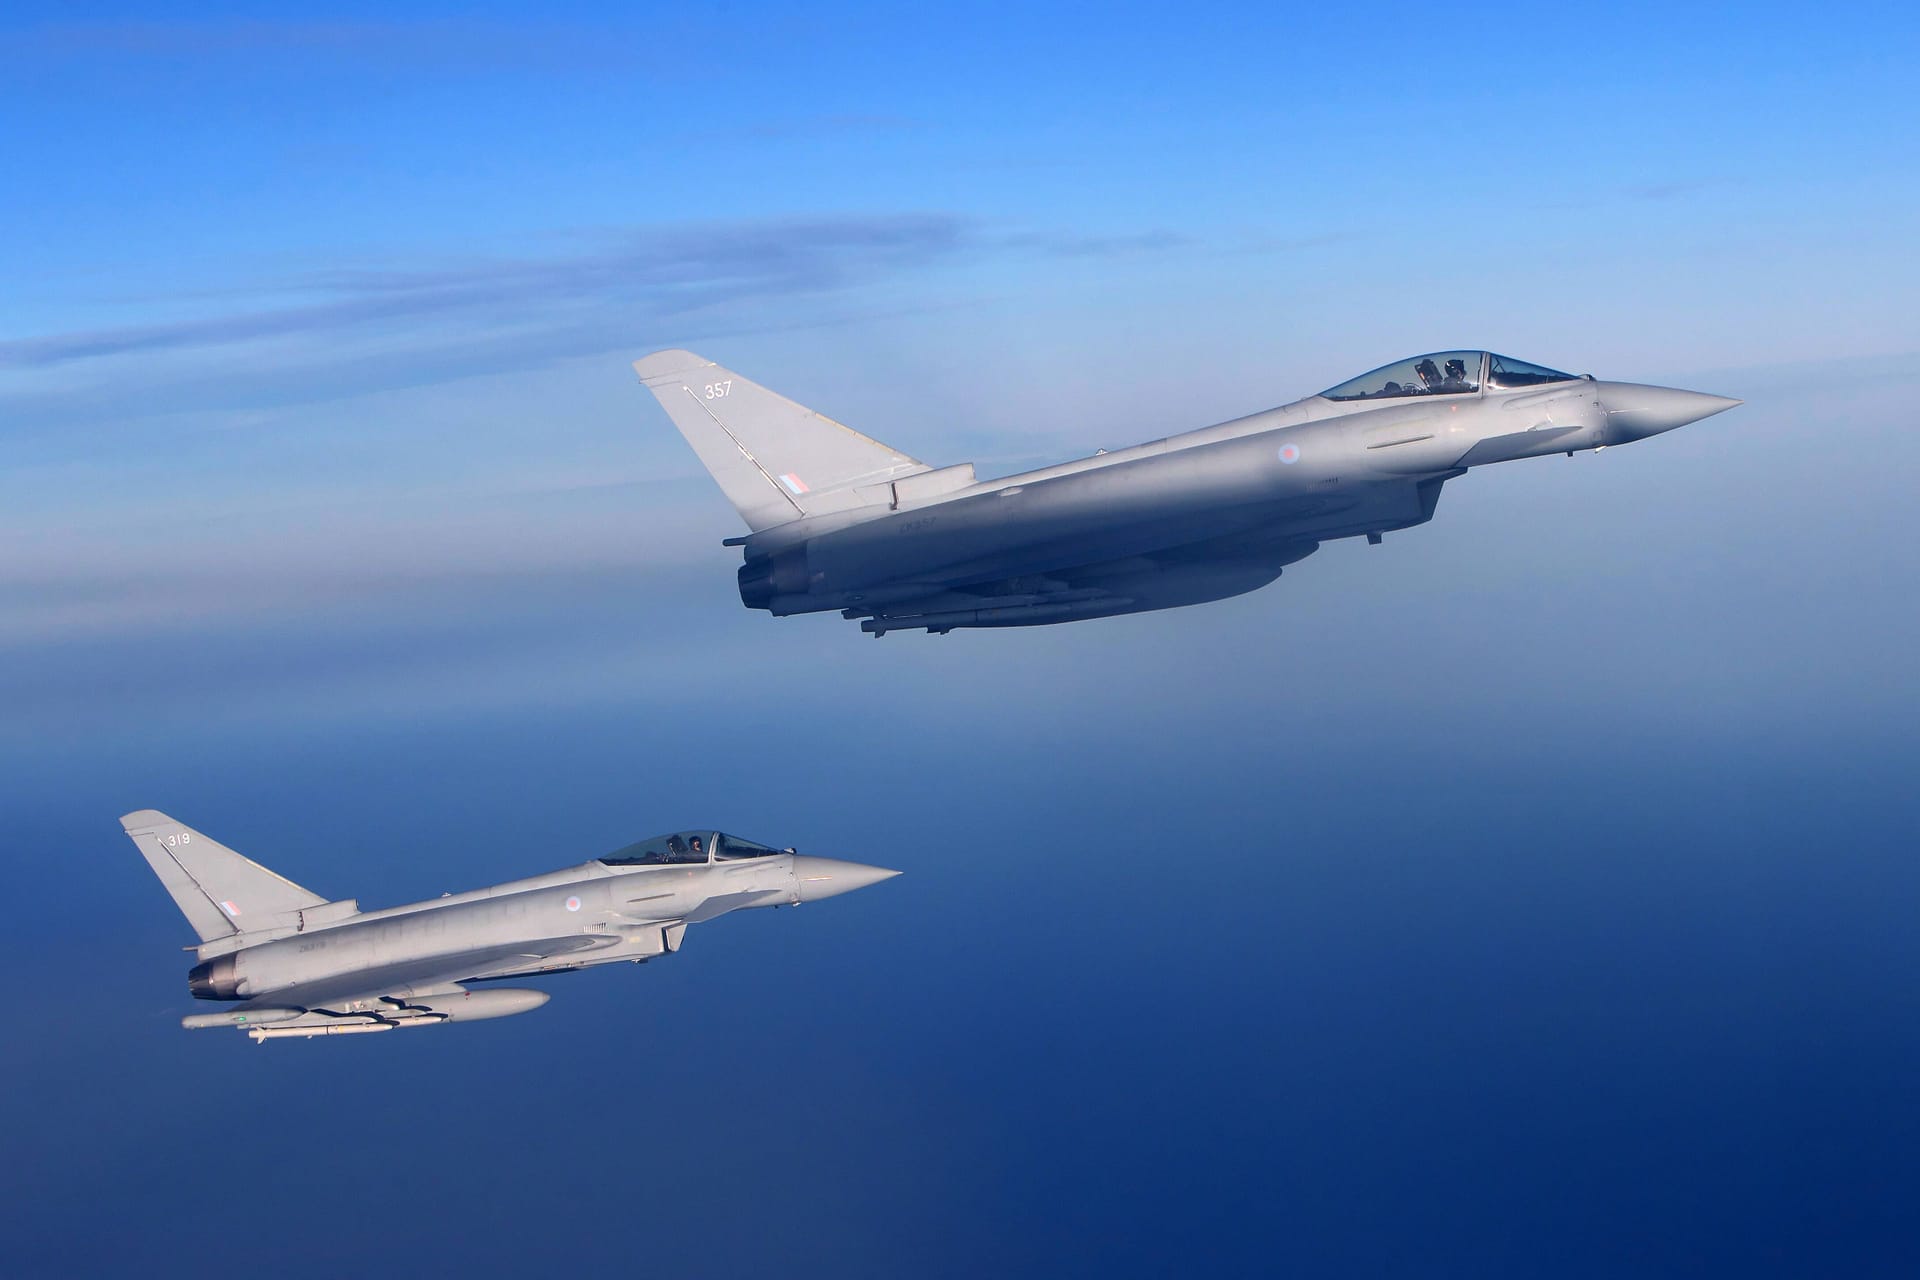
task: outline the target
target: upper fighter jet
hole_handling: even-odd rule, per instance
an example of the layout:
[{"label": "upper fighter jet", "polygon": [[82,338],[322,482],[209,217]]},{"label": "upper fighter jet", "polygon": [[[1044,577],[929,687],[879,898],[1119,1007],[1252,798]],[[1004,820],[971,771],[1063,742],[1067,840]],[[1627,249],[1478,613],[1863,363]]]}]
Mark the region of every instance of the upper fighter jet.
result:
[{"label": "upper fighter jet", "polygon": [[377,1032],[512,1015],[543,1006],[549,995],[535,989],[468,989],[467,982],[550,973],[621,961],[638,963],[680,949],[686,927],[738,909],[818,901],[893,877],[897,871],[769,848],[717,832],[680,832],[631,845],[580,866],[414,904],[362,913],[355,900],[328,901],[155,810],[125,814],[121,822],[201,939],[187,985],[197,999],[236,1002],[220,1012],[186,1016],[185,1028],[237,1027],[254,1040]]},{"label": "upper fighter jet", "polygon": [[971,463],[936,468],[821,416],[691,352],[667,349],[633,365],[750,527],[738,580],[743,603],[781,615],[837,610],[876,637],[892,630],[1039,625],[1175,607],[1230,597],[1265,585],[1327,540],[1405,529],[1431,520],[1443,484],[1477,465],[1629,443],[1705,418],[1742,402],[1696,392],[1575,376],[1485,351],[1444,351],[1400,361],[1287,405],[1191,432],[1018,475],[980,481]]}]

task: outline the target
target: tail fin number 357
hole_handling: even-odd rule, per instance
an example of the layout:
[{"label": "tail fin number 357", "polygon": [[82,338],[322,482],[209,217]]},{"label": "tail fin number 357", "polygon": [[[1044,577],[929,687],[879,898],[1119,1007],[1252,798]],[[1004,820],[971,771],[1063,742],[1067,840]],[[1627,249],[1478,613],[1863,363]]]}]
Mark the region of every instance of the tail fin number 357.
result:
[{"label": "tail fin number 357", "polygon": [[712,384],[706,384],[704,390],[706,399],[710,400],[727,397],[730,393],[734,381],[730,379]]}]

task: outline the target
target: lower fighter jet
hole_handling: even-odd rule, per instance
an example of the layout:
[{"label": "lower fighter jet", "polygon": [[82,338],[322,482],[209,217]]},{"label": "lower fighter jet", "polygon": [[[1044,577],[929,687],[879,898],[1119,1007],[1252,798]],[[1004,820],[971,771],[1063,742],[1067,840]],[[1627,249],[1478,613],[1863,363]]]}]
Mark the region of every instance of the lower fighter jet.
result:
[{"label": "lower fighter jet", "polygon": [[718,832],[689,831],[643,841],[579,866],[438,899],[363,913],[355,900],[324,899],[155,810],[125,814],[121,823],[201,939],[187,985],[196,999],[235,1002],[220,1012],[186,1016],[185,1028],[237,1027],[256,1040],[372,1033],[513,1015],[538,1008],[550,998],[543,990],[469,987],[468,983],[557,972],[622,961],[639,963],[680,949],[686,927],[739,909],[815,902],[898,875],[893,870],[766,847]]},{"label": "lower fighter jet", "polygon": [[753,532],[727,541],[745,554],[737,579],[744,604],[778,616],[835,610],[870,632],[1040,625],[1176,607],[1230,597],[1264,586],[1328,540],[1366,535],[1369,540],[1431,520],[1443,485],[1477,465],[1632,443],[1731,408],[1741,401],[1690,391],[1576,376],[1480,350],[1443,351],[1400,361],[1290,404],[1199,430],[1018,475],[981,481],[970,464],[934,467],[836,423],[688,351],[667,349],[633,365]]}]

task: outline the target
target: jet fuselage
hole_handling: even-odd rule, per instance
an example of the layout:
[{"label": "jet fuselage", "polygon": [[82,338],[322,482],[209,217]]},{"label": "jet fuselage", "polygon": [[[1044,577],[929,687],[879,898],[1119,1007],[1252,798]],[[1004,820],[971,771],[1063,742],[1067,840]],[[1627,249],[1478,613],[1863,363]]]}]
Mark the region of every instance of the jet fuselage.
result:
[{"label": "jet fuselage", "polygon": [[344,921],[249,946],[196,967],[190,985],[198,998],[245,999],[366,970],[399,965],[531,939],[580,938],[581,948],[491,977],[569,970],[598,964],[645,959],[678,948],[680,930],[693,918],[703,921],[743,908],[801,903],[804,865],[831,861],[780,853],[767,859],[696,866],[611,867],[590,863],[479,890],[353,915]]},{"label": "jet fuselage", "polygon": [[686,928],[741,909],[818,901],[890,878],[893,870],[766,847],[713,831],[678,832],[637,843],[585,864],[460,894],[363,913],[353,899],[326,900],[155,810],[125,814],[121,823],[201,939],[187,985],[197,999],[240,1003],[223,1012],[189,1015],[185,1027],[238,1026],[256,1039],[362,1033],[512,1015],[546,1003],[544,991],[470,988],[464,984],[646,959],[679,950]]},{"label": "jet fuselage", "polygon": [[980,482],[968,465],[932,469],[687,353],[673,350],[640,360],[635,367],[750,523],[738,580],[743,603],[779,615],[839,610],[876,635],[892,629],[1032,625],[1191,604],[1255,589],[1330,539],[1378,535],[1431,519],[1442,484],[1475,465],[1629,443],[1734,406],[1735,400],[1674,389],[1577,377],[1480,351],[1443,352],[1387,366],[1317,395],[1232,421],[1021,474]]}]

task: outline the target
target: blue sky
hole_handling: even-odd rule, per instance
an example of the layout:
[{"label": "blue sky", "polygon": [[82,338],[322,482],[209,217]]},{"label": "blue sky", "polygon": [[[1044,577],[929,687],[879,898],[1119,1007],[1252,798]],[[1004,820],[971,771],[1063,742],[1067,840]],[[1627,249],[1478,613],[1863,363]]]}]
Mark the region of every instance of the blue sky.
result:
[{"label": "blue sky", "polygon": [[[1908,1272],[1915,1262],[1913,845],[1916,423],[1915,20],[1901,7],[1559,10],[873,9],[335,6],[311,17],[215,6],[10,9],[0,30],[0,238],[0,809],[14,838],[7,928],[19,1007],[0,1036],[0,1241],[22,1274],[199,1273],[266,1222],[286,1274],[329,1273],[352,1238],[370,1267],[523,1274],[555,1260],[715,1274],[1537,1273]],[[688,345],[920,457],[1004,471],[1253,412],[1418,350],[1483,345],[1548,365],[1744,397],[1742,409],[1629,449],[1487,469],[1449,486],[1435,522],[1374,547],[1333,544],[1260,593],[1197,609],[1025,632],[868,640],[833,619],[774,620],[738,607],[731,512],[627,367],[662,345]],[[113,820],[159,806],[319,891],[390,904],[578,861],[653,832],[700,824],[907,871],[868,894],[701,928],[672,963],[561,980],[537,1015],[421,1037],[261,1049],[181,1030],[185,930]]]}]

